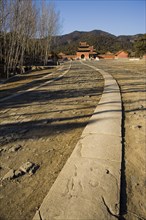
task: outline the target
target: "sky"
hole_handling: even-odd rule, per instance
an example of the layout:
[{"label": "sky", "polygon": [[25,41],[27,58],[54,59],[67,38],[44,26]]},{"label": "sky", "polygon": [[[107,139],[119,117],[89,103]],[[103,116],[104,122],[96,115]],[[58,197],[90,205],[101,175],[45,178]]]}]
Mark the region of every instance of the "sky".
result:
[{"label": "sky", "polygon": [[[61,35],[70,33],[76,30],[79,31],[85,31],[100,30],[108,32],[117,36],[122,35],[133,35],[141,33],[146,33],[146,0],[52,0],[55,2],[56,10],[60,12],[60,19],[62,27],[60,33]],[[49,2],[51,0],[45,0]],[[35,0],[38,1],[40,0]]]}]

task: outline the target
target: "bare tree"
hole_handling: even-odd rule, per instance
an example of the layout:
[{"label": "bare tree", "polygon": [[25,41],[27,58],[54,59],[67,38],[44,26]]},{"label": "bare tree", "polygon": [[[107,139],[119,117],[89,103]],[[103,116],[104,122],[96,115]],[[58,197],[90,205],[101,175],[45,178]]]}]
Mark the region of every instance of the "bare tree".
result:
[{"label": "bare tree", "polygon": [[5,64],[4,66],[4,70],[6,73],[6,66],[5,61],[6,53],[5,46],[6,48],[6,35],[9,25],[9,17],[10,13],[9,6],[9,0],[0,0],[0,62],[4,64]]},{"label": "bare tree", "polygon": [[41,13],[40,17],[39,30],[39,34],[41,41],[41,55],[44,65],[47,63],[48,58],[48,54],[50,51],[52,36],[53,38],[58,31],[59,33],[59,28],[60,24],[59,22],[60,16],[58,12],[56,12],[55,6],[52,2],[48,4],[47,5],[45,0],[43,0],[42,3]]},{"label": "bare tree", "polygon": [[48,59],[48,54],[50,50],[51,42],[52,37],[57,33],[59,25],[59,13],[56,12],[55,5],[44,0],[42,0],[42,6],[40,12],[38,9],[34,1],[32,0],[0,0],[0,41],[1,45],[0,56],[1,61],[3,60],[7,77],[9,77],[10,73],[15,71],[18,66],[22,67],[27,57],[31,57],[33,61],[38,59],[38,56],[45,65]]}]

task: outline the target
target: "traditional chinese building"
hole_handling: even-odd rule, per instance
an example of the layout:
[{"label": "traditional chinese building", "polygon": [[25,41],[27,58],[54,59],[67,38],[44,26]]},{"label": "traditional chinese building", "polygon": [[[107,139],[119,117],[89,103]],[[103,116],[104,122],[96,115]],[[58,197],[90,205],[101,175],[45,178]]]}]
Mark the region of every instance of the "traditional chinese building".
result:
[{"label": "traditional chinese building", "polygon": [[125,51],[122,50],[120,51],[115,54],[115,59],[124,58],[128,58],[128,53]]},{"label": "traditional chinese building", "polygon": [[97,55],[96,51],[93,46],[88,45],[87,42],[80,42],[78,49],[76,53],[76,58],[80,59],[84,59],[95,58],[97,57]]},{"label": "traditional chinese building", "polygon": [[76,55],[67,55],[61,52],[58,54],[59,59],[73,60],[77,59],[76,58]]},{"label": "traditional chinese building", "polygon": [[99,59],[115,59],[115,55],[113,53],[109,52],[106,52],[108,53],[98,55]]}]

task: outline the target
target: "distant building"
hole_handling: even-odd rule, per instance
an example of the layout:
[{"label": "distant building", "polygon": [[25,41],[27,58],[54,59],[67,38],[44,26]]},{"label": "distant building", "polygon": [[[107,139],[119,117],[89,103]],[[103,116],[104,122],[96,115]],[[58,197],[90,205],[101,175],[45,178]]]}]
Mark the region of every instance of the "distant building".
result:
[{"label": "distant building", "polygon": [[58,54],[59,59],[73,60],[76,59],[76,55],[67,55],[61,52]]},{"label": "distant building", "polygon": [[122,50],[120,51],[115,54],[115,59],[124,58],[128,58],[128,53],[125,51]]},{"label": "distant building", "polygon": [[86,43],[88,42],[81,42],[80,41],[79,46],[77,50],[76,55],[67,55],[61,52],[58,55],[60,59],[69,59],[67,60],[73,59],[71,60],[78,59],[87,59],[91,58],[89,59],[94,58],[94,60],[97,56],[96,50],[95,50],[93,46],[90,46]]},{"label": "distant building", "polygon": [[98,55],[99,59],[115,59],[115,55],[113,53],[109,52],[105,53],[107,54],[102,54]]},{"label": "distant building", "polygon": [[69,60],[75,60],[76,59],[76,55],[66,55],[65,58]]},{"label": "distant building", "polygon": [[79,59],[83,59],[96,58],[97,56],[96,50],[95,50],[93,46],[90,46],[86,43],[88,42],[80,42],[78,49],[76,53],[76,58]]},{"label": "distant building", "polygon": [[59,58],[62,59],[66,58],[66,54],[65,54],[62,52],[61,51],[58,55]]},{"label": "distant building", "polygon": [[111,60],[113,59],[128,58],[128,52],[127,52],[123,50],[120,51],[115,54],[110,52],[111,51],[109,51],[104,54],[98,54],[97,56],[97,53],[93,46],[91,46],[85,42],[81,42],[80,41],[79,46],[77,50],[76,55],[67,55],[63,53],[62,52],[58,54],[59,58],[70,60],[71,58],[72,60],[79,59],[99,59],[97,60],[102,59],[107,59]]}]

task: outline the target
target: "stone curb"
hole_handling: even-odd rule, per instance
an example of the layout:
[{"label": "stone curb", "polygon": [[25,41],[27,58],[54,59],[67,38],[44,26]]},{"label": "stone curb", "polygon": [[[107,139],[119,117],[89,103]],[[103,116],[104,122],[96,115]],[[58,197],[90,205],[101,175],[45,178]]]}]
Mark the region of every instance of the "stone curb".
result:
[{"label": "stone curb", "polygon": [[120,91],[116,81],[115,81],[111,75],[104,71],[88,65],[90,67],[101,73],[105,79],[104,91],[100,101],[82,134],[73,152],[54,183],[39,209],[32,220],[51,220],[55,219],[66,220],[105,220],[117,219],[119,215],[121,166],[122,155],[121,130],[122,112]]}]

